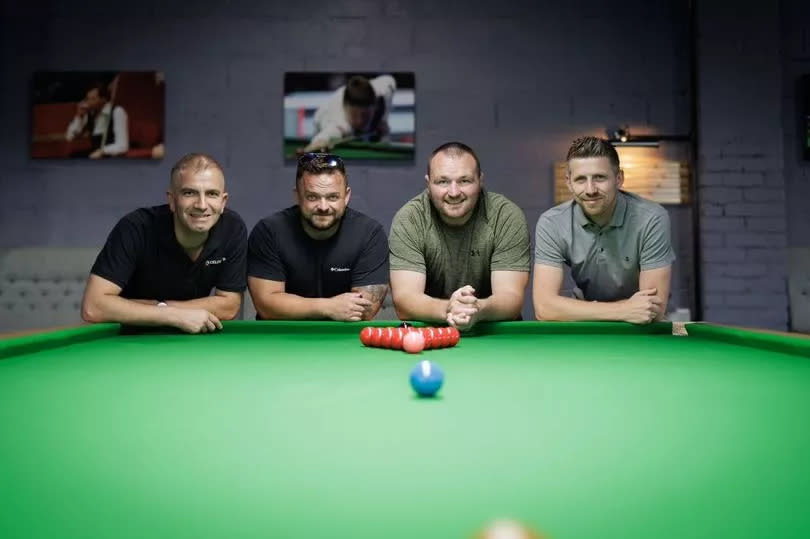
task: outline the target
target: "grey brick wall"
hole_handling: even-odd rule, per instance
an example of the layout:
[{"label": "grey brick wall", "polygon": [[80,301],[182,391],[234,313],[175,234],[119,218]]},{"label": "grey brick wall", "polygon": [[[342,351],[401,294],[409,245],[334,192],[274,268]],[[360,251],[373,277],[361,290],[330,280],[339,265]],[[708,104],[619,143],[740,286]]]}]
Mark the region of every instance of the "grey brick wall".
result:
[{"label": "grey brick wall", "polygon": [[782,107],[782,53],[779,38],[782,22],[779,3],[743,2],[735,5],[733,17],[729,15],[727,1],[699,2],[699,114],[700,228],[704,319],[716,322],[781,329],[787,328],[786,259],[787,238],[786,191]]},{"label": "grey brick wall", "polygon": [[[805,160],[803,154],[805,127],[802,117],[806,105],[801,102],[804,97],[797,89],[798,80],[803,75],[810,75],[810,3],[800,0],[782,0],[783,93],[784,161],[787,207],[789,259],[789,278],[792,283],[790,300],[792,317],[791,326],[806,332],[810,326],[810,299],[803,284],[810,274],[806,254],[810,246],[810,213],[807,202],[810,198],[810,161]],[[762,223],[762,226],[774,226],[769,223]]]},{"label": "grey brick wall", "polygon": [[788,229],[789,246],[794,247],[810,247],[810,209],[807,204],[810,199],[810,161],[804,161],[802,153],[803,124],[800,117],[802,112],[796,89],[797,79],[802,75],[810,74],[810,3],[803,0],[782,0],[781,5],[782,9],[783,87],[784,169],[786,182]]}]

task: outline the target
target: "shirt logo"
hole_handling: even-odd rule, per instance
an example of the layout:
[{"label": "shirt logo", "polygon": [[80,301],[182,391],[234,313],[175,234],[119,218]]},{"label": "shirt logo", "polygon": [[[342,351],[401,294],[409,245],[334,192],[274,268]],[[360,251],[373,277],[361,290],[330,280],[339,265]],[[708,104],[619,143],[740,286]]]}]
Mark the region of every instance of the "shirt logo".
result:
[{"label": "shirt logo", "polygon": [[330,271],[335,272],[346,272],[350,271],[350,268],[346,267],[345,268],[341,267],[330,267]]},{"label": "shirt logo", "polygon": [[204,261],[206,266],[222,264],[225,260],[226,262],[226,257],[221,257],[223,258],[215,259],[211,259]]},{"label": "shirt logo", "polygon": [[469,255],[472,256],[480,256],[480,250],[478,249],[471,249]]}]

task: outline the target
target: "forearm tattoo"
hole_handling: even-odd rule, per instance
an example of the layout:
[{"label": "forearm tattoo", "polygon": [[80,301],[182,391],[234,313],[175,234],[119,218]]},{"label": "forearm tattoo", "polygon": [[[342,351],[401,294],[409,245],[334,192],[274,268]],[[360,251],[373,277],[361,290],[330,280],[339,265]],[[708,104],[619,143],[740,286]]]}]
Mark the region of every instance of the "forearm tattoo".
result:
[{"label": "forearm tattoo", "polygon": [[381,284],[379,285],[372,285],[353,288],[354,291],[362,293],[364,297],[376,304],[381,304],[388,290],[388,284]]}]

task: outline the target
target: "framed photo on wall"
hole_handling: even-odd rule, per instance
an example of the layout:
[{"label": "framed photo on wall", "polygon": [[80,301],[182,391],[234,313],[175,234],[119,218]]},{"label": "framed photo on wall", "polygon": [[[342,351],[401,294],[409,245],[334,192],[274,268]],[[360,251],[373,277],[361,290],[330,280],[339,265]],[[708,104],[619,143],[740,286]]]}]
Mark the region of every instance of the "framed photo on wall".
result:
[{"label": "framed photo on wall", "polygon": [[165,153],[164,132],[165,84],[163,73],[159,71],[42,71],[34,73],[31,145],[31,157],[35,159],[64,159],[69,158],[92,159],[161,159]]},{"label": "framed photo on wall", "polygon": [[284,75],[284,158],[291,161],[303,153],[314,151],[329,151],[349,160],[396,161],[413,161],[415,149],[415,78],[413,72],[289,72]]}]

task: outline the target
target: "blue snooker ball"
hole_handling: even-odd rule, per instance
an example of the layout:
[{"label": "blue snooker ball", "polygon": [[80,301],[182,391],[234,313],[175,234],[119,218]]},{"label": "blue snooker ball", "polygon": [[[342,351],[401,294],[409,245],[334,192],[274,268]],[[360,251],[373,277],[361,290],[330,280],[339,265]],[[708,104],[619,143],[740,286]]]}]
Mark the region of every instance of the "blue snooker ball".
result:
[{"label": "blue snooker ball", "polygon": [[410,377],[410,384],[414,391],[421,397],[433,397],[439,390],[443,384],[444,374],[442,370],[434,363],[427,360],[422,360],[411,370]]}]

